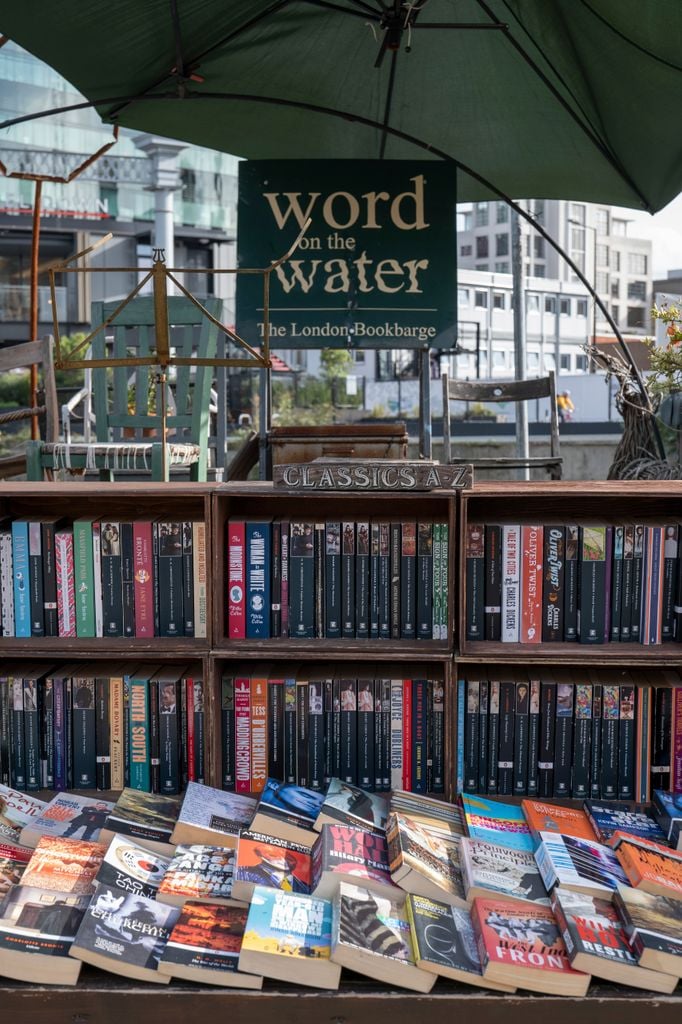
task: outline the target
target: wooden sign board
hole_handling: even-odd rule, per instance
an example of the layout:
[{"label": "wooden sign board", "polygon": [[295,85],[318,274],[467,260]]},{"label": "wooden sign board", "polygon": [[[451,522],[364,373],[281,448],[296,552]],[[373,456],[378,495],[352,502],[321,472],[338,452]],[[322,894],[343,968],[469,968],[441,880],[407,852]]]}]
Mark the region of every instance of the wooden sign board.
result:
[{"label": "wooden sign board", "polygon": [[273,467],[273,482],[275,487],[294,489],[345,491],[427,491],[441,489],[449,490],[471,488],[473,481],[473,469],[471,465],[443,465],[433,462],[420,461],[354,460],[338,460],[326,458],[303,464],[284,464]]}]

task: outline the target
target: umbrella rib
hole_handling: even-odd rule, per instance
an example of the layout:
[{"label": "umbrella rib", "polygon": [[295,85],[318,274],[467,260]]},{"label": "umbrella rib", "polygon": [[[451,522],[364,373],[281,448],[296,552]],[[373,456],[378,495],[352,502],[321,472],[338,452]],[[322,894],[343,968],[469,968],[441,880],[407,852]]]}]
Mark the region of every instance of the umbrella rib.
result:
[{"label": "umbrella rib", "polygon": [[397,63],[398,51],[393,51],[392,53],[384,116],[382,127],[382,134],[380,143],[379,158],[384,159],[387,140],[387,133],[391,110]]},{"label": "umbrella rib", "polygon": [[[595,146],[639,198],[645,209],[649,206],[639,188],[605,142],[598,136],[589,124],[585,124],[530,55],[514,37],[508,27],[503,30],[505,36],[514,48],[548,89],[585,135]],[[494,15],[484,0],[474,0],[494,22]],[[551,62],[545,58],[550,66]]]},{"label": "umbrella rib", "polygon": [[171,19],[172,21],[176,47],[176,73],[181,84],[185,76],[185,71],[180,24],[177,0],[170,0]]},{"label": "umbrella rib", "polygon": [[582,4],[590,13],[607,27],[612,32],[629,45],[649,57],[653,60],[675,71],[682,71],[682,66],[676,65],[670,61],[654,53],[620,31],[602,15],[592,7],[592,5],[585,0],[579,0]]},{"label": "umbrella rib", "polygon": [[378,22],[381,20],[381,13],[370,8],[366,9],[365,8],[356,10],[345,7],[330,0],[297,0],[300,2],[360,18],[367,22],[368,19]]}]

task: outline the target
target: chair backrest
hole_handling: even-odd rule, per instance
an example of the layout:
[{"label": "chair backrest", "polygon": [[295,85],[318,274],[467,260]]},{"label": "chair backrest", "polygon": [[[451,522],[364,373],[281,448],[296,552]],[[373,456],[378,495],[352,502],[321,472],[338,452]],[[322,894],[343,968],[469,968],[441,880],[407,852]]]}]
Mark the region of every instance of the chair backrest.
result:
[{"label": "chair backrest", "polygon": [[[59,426],[52,337],[48,336],[40,340],[10,346],[0,349],[0,373],[22,368],[35,364],[42,368],[42,391],[44,396],[45,416],[45,440],[50,443],[58,441]],[[25,410],[26,414],[23,418],[30,418],[30,410]]]},{"label": "chair backrest", "polygon": [[450,401],[492,403],[530,401],[542,398],[549,398],[550,428],[550,447],[551,457],[554,461],[560,458],[558,413],[556,402],[555,381],[554,371],[550,371],[546,377],[508,381],[492,382],[468,381],[449,378],[447,374],[442,374],[443,394],[443,438],[444,448],[443,459],[446,463],[452,459],[451,445]]},{"label": "chair backrest", "polygon": [[[129,440],[142,441],[146,433],[161,426],[161,391],[156,379],[158,368],[153,366],[94,367],[91,374],[97,442]],[[207,445],[209,430],[209,399],[213,367],[180,365],[169,368],[167,427],[173,441]],[[148,356],[156,350],[154,304],[151,296],[132,299],[111,324],[92,339],[92,358],[97,359]],[[184,297],[170,296],[168,302],[171,353],[180,358],[212,358],[216,356],[219,330],[194,304]],[[92,329],[110,318],[121,301],[115,301],[92,303]],[[221,299],[204,299],[203,306],[218,320],[221,316]]]}]

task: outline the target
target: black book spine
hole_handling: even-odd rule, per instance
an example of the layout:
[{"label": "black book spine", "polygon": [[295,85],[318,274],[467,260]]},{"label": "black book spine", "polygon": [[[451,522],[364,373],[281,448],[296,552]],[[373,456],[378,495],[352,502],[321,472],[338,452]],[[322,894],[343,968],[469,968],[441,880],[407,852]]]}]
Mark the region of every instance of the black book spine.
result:
[{"label": "black book spine", "polygon": [[590,766],[590,794],[592,799],[601,799],[601,767],[602,745],[602,684],[594,683],[593,688],[592,719],[592,732]]},{"label": "black book spine", "polygon": [[267,739],[268,777],[284,782],[285,773],[284,756],[284,679],[269,679],[267,686]]},{"label": "black book spine", "polygon": [[500,682],[500,715],[499,738],[498,777],[498,792],[500,796],[512,794],[513,790],[515,694],[515,682]]},{"label": "black book spine", "polygon": [[618,800],[634,800],[635,748],[636,717],[635,712],[635,685],[624,684],[620,686],[619,719],[618,766]]},{"label": "black book spine", "polygon": [[149,740],[150,762],[150,791],[157,794],[161,792],[160,780],[161,776],[160,725],[159,684],[158,680],[150,680],[149,685]]},{"label": "black book spine", "polygon": [[592,685],[577,683],[575,687],[575,704],[573,750],[573,766],[571,796],[577,799],[585,799],[591,796],[590,779],[592,727],[593,691]]},{"label": "black book spine", "polygon": [[11,756],[10,787],[22,791],[26,791],[26,775],[27,771],[24,726],[24,706],[23,683],[21,677],[14,676],[8,678],[8,686],[10,693],[10,748]]},{"label": "black book spine", "polygon": [[42,551],[41,522],[28,522],[29,553],[29,584],[31,627],[31,636],[45,636]]},{"label": "black book spine", "polygon": [[433,682],[427,679],[426,684],[426,735],[425,739],[426,753],[426,792],[433,792],[433,705],[432,698]]},{"label": "black book spine", "polygon": [[326,602],[325,583],[325,570],[326,566],[325,551],[325,523],[315,523],[314,530],[314,583],[315,587],[314,598],[315,638],[321,639],[325,637],[325,606]]},{"label": "black book spine", "polygon": [[41,788],[54,789],[55,777],[54,715],[54,687],[53,678],[42,680],[40,691],[42,696],[39,705],[40,713],[41,747]]},{"label": "black book spine", "polygon": [[412,522],[402,522],[401,527],[400,595],[400,636],[404,639],[415,639],[416,633],[416,524]]},{"label": "black book spine", "polygon": [[442,680],[434,679],[432,689],[432,726],[433,748],[433,780],[432,791],[439,794],[445,792],[445,731],[444,727],[445,711],[445,690]]},{"label": "black book spine", "polygon": [[326,607],[325,636],[330,639],[337,639],[341,637],[341,528],[341,523],[337,521],[327,521],[326,526],[325,549],[325,597]]},{"label": "black book spine", "polygon": [[296,683],[294,679],[285,679],[284,688],[284,725],[285,743],[284,747],[285,765],[285,782],[289,784],[296,784],[297,780],[297,700]]},{"label": "black book spine", "polygon": [[318,792],[324,789],[324,726],[323,683],[320,679],[308,682],[308,712],[309,716],[308,727],[309,738],[308,755],[308,788]]},{"label": "black book spine", "polygon": [[[228,791],[234,791],[236,782],[235,775],[235,713],[234,690],[234,677],[229,675],[223,675],[221,681],[221,788]],[[273,776],[278,779],[283,776]]]},{"label": "black book spine", "polygon": [[326,679],[324,682],[323,692],[324,708],[324,785],[328,787],[330,780],[334,777],[335,761],[334,763],[333,732],[334,688],[333,679]]},{"label": "black book spine", "polygon": [[612,800],[617,799],[618,783],[618,747],[619,725],[619,685],[606,685],[602,686],[602,727],[601,734],[602,746],[600,787],[601,791],[601,799]]},{"label": "black book spine", "polygon": [[632,585],[632,600],[630,630],[630,639],[634,642],[639,642],[641,638],[641,625],[640,620],[641,616],[644,580],[643,574],[645,529],[643,525],[637,524],[634,528],[634,539]]},{"label": "black book spine", "polygon": [[578,622],[579,640],[581,644],[602,644],[606,642],[606,608],[607,604],[606,579],[607,536],[605,526],[580,526],[579,599],[579,613]]},{"label": "black book spine", "polygon": [[296,680],[296,717],[297,745],[296,759],[297,785],[308,788],[310,784],[309,769],[309,757],[308,740],[309,730],[308,707],[308,681]]},{"label": "black book spine", "polygon": [[433,522],[419,522],[417,528],[417,638],[430,640],[433,636]]},{"label": "black book spine", "polygon": [[500,682],[491,680],[489,684],[488,717],[489,734],[488,739],[488,753],[487,795],[496,795],[498,791],[499,732],[500,706]]},{"label": "black book spine", "polygon": [[624,527],[623,551],[621,620],[620,637],[621,642],[629,642],[632,638],[631,624],[633,605],[634,553],[634,527],[630,525]]},{"label": "black book spine", "polygon": [[482,679],[479,684],[479,705],[478,756],[478,777],[477,792],[481,794],[487,794],[489,753],[488,748],[488,724],[489,702],[489,682]]},{"label": "black book spine", "polygon": [[281,633],[282,609],[282,584],[281,561],[281,537],[282,523],[280,519],[275,519],[272,524],[271,567],[271,582],[270,597],[271,603],[270,636],[274,638],[279,637]]},{"label": "black book spine", "polygon": [[548,798],[553,796],[554,792],[555,723],[556,711],[556,683],[550,682],[541,682],[540,695],[540,727],[538,773],[539,781],[538,794],[540,798]]},{"label": "black book spine", "polygon": [[464,734],[464,778],[463,791],[469,793],[476,793],[478,789],[479,778],[478,773],[479,730],[480,718],[479,712],[480,704],[480,685],[478,680],[466,679],[466,712]]},{"label": "black book spine", "polygon": [[332,726],[332,751],[333,777],[337,778],[341,778],[341,693],[342,685],[341,680],[333,679],[333,703]]},{"label": "black book spine", "polygon": [[[159,790],[162,794],[178,794],[181,789],[180,781],[181,775],[180,726],[178,712],[181,702],[180,683],[176,680],[156,683],[161,689],[159,700]],[[234,681],[230,679],[232,690],[232,727],[229,734],[232,738],[231,785],[226,785],[226,749],[223,732],[222,761],[222,784],[225,789],[234,789]],[[225,705],[225,683],[223,679],[222,689],[221,732],[224,727]]]},{"label": "black book spine", "polygon": [[315,635],[315,579],[314,536],[313,524],[308,522],[292,522],[290,526],[289,563],[289,637],[294,638],[313,639]]},{"label": "black book spine", "polygon": [[554,758],[554,797],[568,797],[571,793],[571,777],[573,738],[573,723],[574,685],[570,683],[557,683],[556,695],[555,751]]},{"label": "black book spine", "polygon": [[384,753],[383,730],[382,695],[383,680],[378,679],[374,681],[374,705],[375,709],[374,720],[374,789],[377,791],[383,791],[385,770],[383,761]]},{"label": "black book spine", "polygon": [[621,641],[621,626],[623,595],[623,560],[624,538],[624,526],[616,525],[613,529],[613,545],[611,591],[611,617],[609,633],[609,639],[613,642]]},{"label": "black book spine", "polygon": [[563,526],[553,525],[545,525],[543,532],[544,546],[543,563],[542,642],[562,642],[564,635],[564,611],[565,563],[564,556],[565,538]]},{"label": "black book spine", "polygon": [[[74,788],[74,742],[73,719],[73,679],[68,677],[65,681],[65,735],[66,739],[65,750],[66,778],[66,789]],[[125,736],[128,737],[127,719],[126,726]],[[125,763],[128,767],[128,758],[126,755]],[[128,709],[126,704],[125,709],[127,714]],[[126,775],[126,786],[128,783],[128,779]]]},{"label": "black book spine", "polygon": [[654,713],[652,747],[651,790],[660,789],[666,791],[670,789],[671,773],[671,735],[673,692],[667,685],[656,686]]},{"label": "black book spine", "polygon": [[577,641],[578,637],[578,573],[579,529],[576,524],[569,524],[565,526],[564,595],[564,641]]},{"label": "black book spine", "polygon": [[189,779],[189,764],[188,755],[189,751],[188,742],[188,717],[187,694],[187,680],[183,678],[180,684],[180,699],[179,738],[179,768],[181,784],[181,789],[185,788]]},{"label": "black book spine", "polygon": [[193,679],[194,691],[194,778],[198,783],[205,784],[205,721],[204,698],[204,683],[201,677]]},{"label": "black book spine", "polygon": [[134,555],[133,522],[120,522],[121,559],[122,593],[122,605],[123,637],[135,637],[134,575]]},{"label": "black book spine", "polygon": [[369,600],[370,638],[378,638],[380,634],[379,621],[380,617],[379,576],[379,547],[380,531],[378,522],[371,522],[370,527],[370,595]]},{"label": "black book spine", "polygon": [[341,705],[340,714],[340,778],[345,782],[357,785],[357,680],[343,679],[341,683],[340,696]]},{"label": "black book spine", "polygon": [[484,566],[485,574],[484,597],[484,632],[486,640],[501,641],[502,563],[502,530],[500,524],[486,524],[485,529],[485,557]]},{"label": "black book spine", "polygon": [[158,554],[157,590],[159,598],[159,635],[165,637],[182,637],[184,633],[183,584],[183,522],[157,522],[156,527]]},{"label": "black book spine", "polygon": [[378,523],[379,529],[379,551],[378,562],[379,580],[378,589],[379,611],[379,636],[383,639],[391,639],[391,535],[389,522]]},{"label": "black book spine", "polygon": [[54,521],[46,521],[41,524],[43,587],[44,626],[45,636],[55,637],[59,635],[58,624],[57,585],[55,554],[55,543],[56,525]]},{"label": "black book spine", "polygon": [[483,525],[476,523],[468,523],[466,533],[466,640],[483,640],[485,636],[485,626],[484,622],[485,610],[484,598],[485,590],[485,538]]},{"label": "black book spine", "polygon": [[100,535],[101,549],[102,599],[103,635],[109,637],[123,636],[123,591],[121,557],[121,545],[120,526],[118,522],[102,521]]},{"label": "black book spine", "polygon": [[356,637],[362,639],[368,639],[370,634],[370,522],[358,522],[356,529],[356,578],[355,583],[356,605]]},{"label": "black book spine", "polygon": [[390,525],[390,534],[391,538],[390,545],[391,554],[390,571],[390,627],[392,639],[400,639],[401,605],[400,571],[401,565],[401,524],[393,521]]},{"label": "black book spine", "polygon": [[426,694],[427,688],[425,679],[413,679],[412,684],[412,753],[411,792],[425,794],[427,790],[426,753]]},{"label": "black book spine", "polygon": [[192,521],[183,521],[183,540],[183,599],[184,637],[194,637],[196,632],[194,598],[195,571],[194,566],[194,525]]},{"label": "black book spine", "polygon": [[540,712],[540,683],[538,679],[530,679],[529,708],[528,764],[528,775],[527,792],[528,796],[537,796],[539,788],[538,764],[539,756]]},{"label": "black book spine", "polygon": [[96,778],[98,790],[111,790],[110,722],[109,677],[95,677],[95,732],[96,754]]},{"label": "black book spine", "polygon": [[519,680],[516,684],[515,705],[514,741],[513,795],[526,795],[528,784],[529,723],[530,691],[528,682]]},{"label": "black book spine", "polygon": [[95,725],[95,683],[94,678],[73,678],[72,707],[73,756],[73,767],[74,789],[96,789],[96,748]]},{"label": "black book spine", "polygon": [[26,775],[26,791],[38,791],[41,787],[40,731],[39,721],[37,681],[33,678],[23,679],[24,719],[24,736]]},{"label": "black book spine", "polygon": [[342,566],[342,637],[347,638],[354,638],[356,634],[355,579],[355,546],[356,542],[354,522],[342,522],[342,552],[341,556]]},{"label": "black book spine", "polygon": [[678,525],[668,524],[664,528],[664,539],[662,601],[662,629],[661,634],[663,642],[674,640],[675,612],[675,603],[678,585],[678,575],[679,569],[677,552],[678,548]]},{"label": "black book spine", "polygon": [[358,680],[357,747],[358,765],[357,769],[358,785],[366,790],[375,791],[374,764],[374,682],[370,680]]},{"label": "black book spine", "polygon": [[158,523],[152,521],[151,525],[152,547],[152,569],[153,591],[154,625],[154,636],[160,636],[160,617],[161,613],[160,606],[159,558],[159,542]]}]

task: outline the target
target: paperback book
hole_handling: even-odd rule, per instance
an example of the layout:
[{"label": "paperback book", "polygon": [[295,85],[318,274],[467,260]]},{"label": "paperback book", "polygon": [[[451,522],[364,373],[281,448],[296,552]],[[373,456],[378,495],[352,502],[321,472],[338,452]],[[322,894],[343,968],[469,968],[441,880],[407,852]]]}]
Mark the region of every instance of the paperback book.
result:
[{"label": "paperback book", "polygon": [[142,846],[163,856],[171,856],[175,847],[170,840],[179,814],[181,803],[180,798],[170,795],[155,794],[131,788],[125,788],[107,818],[100,836],[100,841],[107,844],[115,834],[128,836]]},{"label": "paperback book", "polygon": [[639,964],[643,967],[669,974],[678,979],[682,976],[682,923],[679,910],[679,902],[668,897],[648,893],[642,890],[619,885],[614,896],[614,903],[622,921],[633,951],[639,959]]},{"label": "paperback book", "polygon": [[21,846],[0,842],[0,898],[4,896],[12,886],[19,882],[31,856],[31,850]]},{"label": "paperback book", "polygon": [[22,876],[22,884],[39,888],[81,895],[92,894],[95,887],[95,879],[102,863],[106,848],[97,843],[88,841],[48,836],[43,836],[39,841]]},{"label": "paperback book", "polygon": [[520,803],[535,844],[540,842],[539,836],[541,832],[549,832],[558,833],[592,841],[596,839],[595,833],[584,810],[535,800],[525,799]]},{"label": "paperback book", "polygon": [[535,853],[535,858],[545,886],[550,892],[558,885],[571,890],[609,899],[619,881],[627,885],[627,879],[613,851],[598,843],[573,837],[542,832],[540,836],[541,841]]},{"label": "paperback book", "polygon": [[48,890],[22,884],[13,886],[0,902],[0,976],[33,983],[39,977],[41,984],[76,984],[82,964],[68,958],[69,951],[91,897],[87,895]]},{"label": "paperback book", "polygon": [[311,852],[308,847],[251,830],[240,833],[236,854],[232,892],[235,898],[249,903],[256,885],[279,889],[286,892],[309,894],[311,890]]},{"label": "paperback book", "polygon": [[170,862],[169,858],[153,852],[135,842],[124,835],[115,834],[111,839],[96,877],[98,889],[107,888],[111,891],[125,892],[144,896],[151,899],[156,898],[159,885],[164,876]]},{"label": "paperback book", "polygon": [[317,837],[314,827],[320,812],[324,798],[323,794],[306,788],[268,778],[259,799],[251,825],[252,830],[283,839],[292,841],[311,848]]},{"label": "paperback book", "polygon": [[384,833],[345,825],[325,824],[312,849],[312,890],[314,895],[327,899],[333,898],[341,881],[359,885],[373,892],[390,895],[397,892],[389,868],[387,841]]},{"label": "paperback book", "polygon": [[0,785],[0,837],[10,841],[19,841],[22,828],[28,825],[36,818],[40,816],[47,806],[46,802],[38,799],[29,794],[4,785]]},{"label": "paperback book", "polygon": [[534,844],[529,827],[524,816],[522,809],[518,806],[490,800],[480,796],[468,794],[461,794],[460,798],[464,815],[465,826],[469,837],[483,840],[512,849],[533,853]]},{"label": "paperback book", "polygon": [[654,817],[646,810],[633,810],[632,806],[625,802],[585,800],[585,809],[593,828],[598,841],[606,844],[615,831],[619,831],[656,842],[666,842],[666,836]]},{"label": "paperback book", "polygon": [[211,903],[188,901],[184,905],[159,961],[159,972],[170,977],[228,987],[233,986],[250,989],[262,989],[263,977],[239,971],[239,959],[247,916],[247,909]]},{"label": "paperback book", "polygon": [[21,845],[35,847],[42,836],[80,839],[90,841],[98,841],[101,830],[104,826],[107,817],[114,807],[113,803],[101,799],[88,797],[73,793],[58,793],[46,806],[39,816],[34,818],[21,829]]},{"label": "paperback book", "polygon": [[463,909],[467,905],[460,861],[460,848],[461,836],[448,827],[448,822],[439,822],[431,818],[426,820],[402,812],[392,811],[389,816],[386,835],[388,847],[389,866],[393,882],[407,892],[440,900]]},{"label": "paperback book", "polygon": [[[624,880],[637,889],[682,901],[682,854],[657,844],[623,838],[615,850],[615,856],[626,876]],[[682,912],[682,902],[679,908]]]},{"label": "paperback book", "polygon": [[256,800],[250,797],[221,790],[194,782],[188,782],[178,818],[170,840],[174,845],[213,844],[236,848],[239,831],[250,825],[256,806]]},{"label": "paperback book", "polygon": [[380,795],[368,792],[358,787],[333,777],[330,782],[317,818],[314,824],[315,831],[319,831],[326,822],[372,829],[385,829],[388,810],[388,800]]},{"label": "paperback book", "polygon": [[460,858],[467,901],[471,902],[475,896],[487,896],[498,892],[508,897],[549,907],[550,901],[532,853],[514,850],[479,840],[463,838],[460,844]]},{"label": "paperback book", "polygon": [[235,849],[199,844],[178,846],[162,879],[156,897],[158,901],[181,907],[187,900],[198,901],[205,901],[228,906],[243,906],[233,895],[233,881],[236,853]]}]

